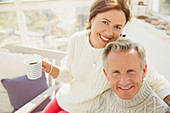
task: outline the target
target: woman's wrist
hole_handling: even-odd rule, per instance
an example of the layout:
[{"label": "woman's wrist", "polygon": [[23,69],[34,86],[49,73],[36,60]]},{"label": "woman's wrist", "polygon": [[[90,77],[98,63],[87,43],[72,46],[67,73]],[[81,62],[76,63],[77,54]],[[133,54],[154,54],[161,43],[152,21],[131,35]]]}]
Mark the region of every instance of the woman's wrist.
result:
[{"label": "woman's wrist", "polygon": [[53,65],[51,63],[51,66],[49,67],[51,67],[49,72],[47,73],[50,74],[51,74],[53,69]]}]

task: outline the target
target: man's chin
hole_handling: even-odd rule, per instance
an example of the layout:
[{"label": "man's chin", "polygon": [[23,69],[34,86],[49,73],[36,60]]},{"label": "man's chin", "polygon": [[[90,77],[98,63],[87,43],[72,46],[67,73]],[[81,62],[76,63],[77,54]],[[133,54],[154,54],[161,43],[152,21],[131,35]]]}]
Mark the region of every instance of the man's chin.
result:
[{"label": "man's chin", "polygon": [[126,95],[124,95],[119,96],[118,94],[119,98],[120,98],[124,100],[129,100],[133,98],[135,96],[124,94]]},{"label": "man's chin", "polygon": [[120,98],[124,100],[129,100],[133,98],[129,98],[125,97],[126,98]]}]

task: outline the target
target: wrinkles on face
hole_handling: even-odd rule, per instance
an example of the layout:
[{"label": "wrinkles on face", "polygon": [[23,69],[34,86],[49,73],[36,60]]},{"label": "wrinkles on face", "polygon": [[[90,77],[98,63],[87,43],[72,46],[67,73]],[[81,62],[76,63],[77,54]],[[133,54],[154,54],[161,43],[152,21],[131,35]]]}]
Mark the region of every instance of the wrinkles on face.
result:
[{"label": "wrinkles on face", "polygon": [[137,51],[132,49],[132,50],[125,52],[114,52],[112,51],[108,54],[107,59],[107,64],[108,76],[110,84],[112,89],[120,98],[125,99],[130,99],[134,97],[138,92],[140,89],[142,85],[143,77],[144,77],[143,74],[144,74],[142,70],[141,71],[140,63],[140,59],[138,54]]}]

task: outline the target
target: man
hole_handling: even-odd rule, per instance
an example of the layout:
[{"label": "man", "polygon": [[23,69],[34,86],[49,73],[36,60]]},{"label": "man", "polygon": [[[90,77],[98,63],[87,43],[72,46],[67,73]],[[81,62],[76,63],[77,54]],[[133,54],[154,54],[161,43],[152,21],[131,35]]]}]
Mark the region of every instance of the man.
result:
[{"label": "man", "polygon": [[117,41],[109,43],[106,47],[103,54],[103,64],[104,68],[103,70],[107,79],[110,83],[111,89],[109,89],[102,94],[97,97],[93,107],[92,106],[91,112],[102,113],[163,113],[167,112],[169,107],[168,106],[164,101],[157,96],[147,83],[145,79],[145,77],[147,70],[146,57],[144,48],[139,44],[123,38],[121,38],[117,40]]}]

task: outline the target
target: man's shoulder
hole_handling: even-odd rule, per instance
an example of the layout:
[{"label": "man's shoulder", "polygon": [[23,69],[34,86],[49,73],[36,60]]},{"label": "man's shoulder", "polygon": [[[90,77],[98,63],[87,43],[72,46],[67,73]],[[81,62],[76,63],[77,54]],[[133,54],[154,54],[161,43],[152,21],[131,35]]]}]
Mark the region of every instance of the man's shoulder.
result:
[{"label": "man's shoulder", "polygon": [[114,93],[112,89],[110,88],[106,90],[101,94],[104,95],[114,95]]},{"label": "man's shoulder", "polygon": [[111,101],[112,103],[115,98],[115,95],[112,89],[110,88],[106,90],[104,92],[98,96],[98,100],[101,101],[105,101],[105,103],[109,103]]},{"label": "man's shoulder", "polygon": [[111,109],[108,109],[108,108],[111,104],[112,106],[115,101],[114,98],[115,100],[114,95],[115,97],[114,93],[111,88],[110,88],[106,90],[95,98],[94,102],[95,106],[92,106],[91,111],[90,113],[92,112],[95,113],[100,113],[107,112],[105,110],[109,111]]}]

